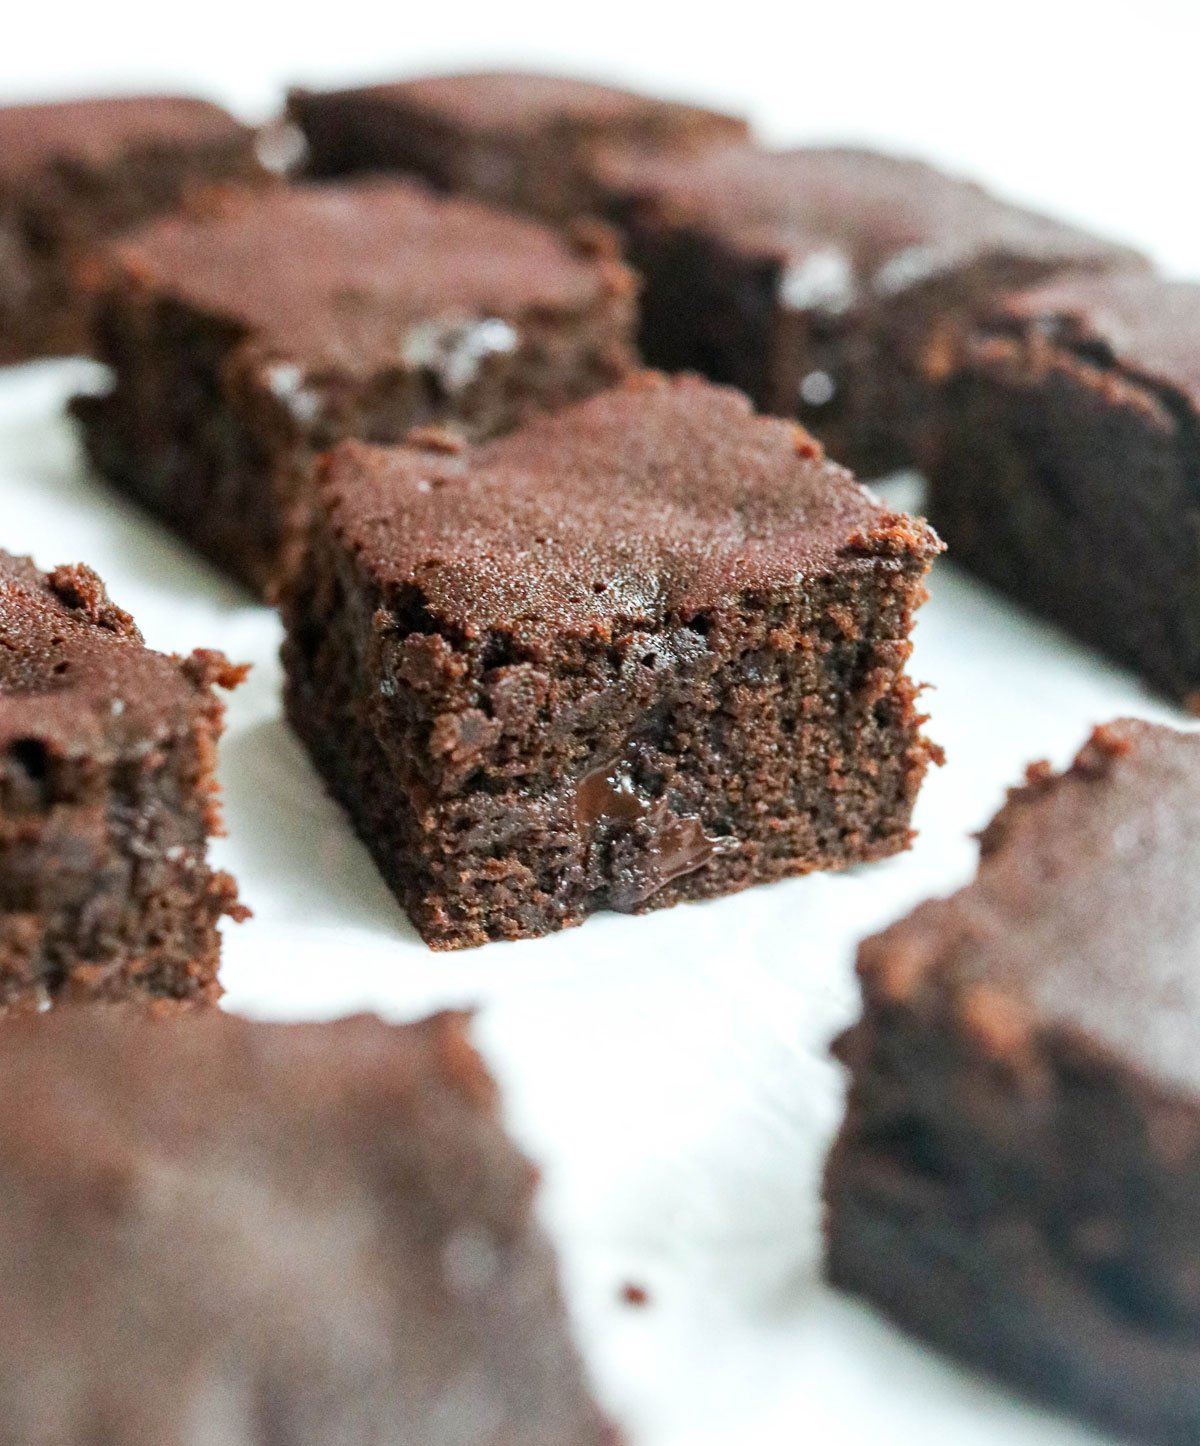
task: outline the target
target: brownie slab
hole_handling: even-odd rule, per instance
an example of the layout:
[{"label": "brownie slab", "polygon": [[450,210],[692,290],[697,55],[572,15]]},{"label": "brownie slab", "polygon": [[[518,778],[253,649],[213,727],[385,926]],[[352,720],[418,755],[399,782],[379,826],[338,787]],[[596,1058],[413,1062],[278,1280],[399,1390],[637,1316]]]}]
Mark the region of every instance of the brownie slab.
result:
[{"label": "brownie slab", "polygon": [[1200,286],[1137,275],[1068,279],[1007,298],[955,346],[932,345],[925,361],[931,381],[944,387],[941,427],[924,460],[931,480],[931,507],[959,563],[1145,678],[1155,689],[1200,708]]},{"label": "brownie slab", "polygon": [[502,1132],[494,1088],[456,1015],[398,1027],[364,1016],[323,1024],[263,1025],[214,1011],[186,1020],[147,1020],[129,1012],[68,1010],[7,1026],[0,1061],[0,1092],[22,1106],[0,1118],[0,1333],[21,1348],[0,1352],[0,1429],[6,1442],[120,1446],[208,1441],[309,1446],[615,1446],[617,1438],[590,1399],[567,1328],[553,1255],[532,1214],[536,1173]]},{"label": "brownie slab", "polygon": [[978,879],[951,898],[927,904],[860,948],[863,1018],[839,1044],[851,1076],[848,1113],[827,1173],[828,1271],[833,1282],[864,1296],[912,1332],[1046,1400],[1133,1436],[1179,1446],[1200,1441],[1200,896],[1200,737],[1132,720],[1101,727],[1064,775],[1038,765],[982,836]]},{"label": "brownie slab", "polygon": [[27,560],[0,553],[0,1012],[43,1008],[64,998],[188,1004],[212,1002],[218,995],[219,919],[242,916],[232,879],[207,865],[207,840],[219,827],[213,764],[224,711],[214,687],[234,687],[243,674],[215,652],[174,659],[147,649],[130,617],[110,602],[99,579],[85,567],[61,567],[44,576]]},{"label": "brownie slab", "polygon": [[755,417],[744,397],[697,380],[648,375],[463,454],[345,444],[329,456],[311,546],[285,603],[286,711],[422,936],[438,949],[546,933],[603,908],[640,912],[817,869],[840,868],[906,848],[913,802],[931,755],[905,666],[913,615],[939,541],[922,523],[884,510],[795,425]]},{"label": "brownie slab", "polygon": [[126,97],[0,107],[0,364],[45,355],[90,352],[87,293],[78,273],[92,249],[118,232],[176,207],[188,190],[217,182],[253,182],[265,176],[255,154],[255,133],[214,104],[184,97]]},{"label": "brownie slab", "polygon": [[463,436],[478,437],[504,430],[532,410],[556,406],[601,388],[633,366],[634,286],[632,274],[606,255],[587,254],[540,225],[398,181],[368,180],[342,186],[285,188],[216,198],[202,213],[156,222],[112,248],[98,319],[100,353],[117,378],[109,396],[76,401],[89,453],[100,471],[223,569],[267,593],[293,558],[308,517],[309,475],[314,455],[345,436],[393,442],[421,424],[452,424]]},{"label": "brownie slab", "polygon": [[1090,269],[1139,264],[1132,253],[991,196],[979,187],[913,160],[836,147],[773,152],[739,144],[714,148],[683,158],[646,155],[630,148],[608,147],[594,162],[608,217],[627,235],[630,260],[643,276],[642,347],[649,364],[670,370],[689,369],[744,389],[763,410],[797,418],[816,433],[837,460],[870,477],[910,464],[919,451],[936,393],[926,382],[919,359],[931,338],[1007,286],[1038,281],[1065,268]]},{"label": "brownie slab", "polygon": [[308,146],[307,172],[316,177],[336,177],[362,171],[406,171],[418,174],[437,187],[560,222],[594,211],[596,198],[590,158],[596,143],[607,141],[675,152],[744,138],[748,127],[741,118],[576,79],[533,73],[480,73],[424,77],[406,81],[331,92],[296,90],[289,95],[289,114],[302,130]]}]

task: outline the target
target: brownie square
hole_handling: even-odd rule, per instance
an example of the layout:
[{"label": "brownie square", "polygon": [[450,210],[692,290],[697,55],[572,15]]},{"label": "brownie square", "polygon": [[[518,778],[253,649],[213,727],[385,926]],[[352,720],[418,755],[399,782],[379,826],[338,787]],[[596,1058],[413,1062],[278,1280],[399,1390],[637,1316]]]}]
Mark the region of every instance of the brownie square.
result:
[{"label": "brownie square", "polygon": [[285,603],[287,714],[423,937],[437,949],[547,933],[603,908],[636,912],[741,889],[754,883],[881,858],[909,845],[911,807],[932,754],[905,670],[912,618],[939,541],[922,523],[884,510],[795,425],[755,417],[743,396],[696,380],[644,375],[564,412],[463,454],[345,444],[329,456],[310,548]]},{"label": "brownie square", "polygon": [[244,916],[231,878],[208,867],[207,839],[220,829],[213,764],[224,711],[214,687],[232,688],[245,674],[214,651],[173,658],[146,649],[131,618],[110,602],[100,581],[88,568],[71,565],[42,576],[28,560],[0,552],[0,1009],[42,1009],[63,998],[204,1003],[218,998],[219,919]]},{"label": "brownie square", "polygon": [[924,460],[931,480],[931,505],[959,563],[1142,676],[1153,688],[1200,709],[1200,286],[1138,275],[1067,279],[1006,299],[956,345],[931,347],[925,363],[932,383],[943,386],[942,423]]},{"label": "brownie square", "polygon": [[124,97],[0,107],[0,364],[39,356],[90,351],[86,290],[78,273],[95,246],[121,230],[175,208],[187,190],[215,182],[256,180],[264,175],[256,155],[254,132],[214,104],[184,97]]},{"label": "brownie square", "polygon": [[535,223],[396,181],[382,180],[226,195],[198,214],[156,222],[113,248],[98,316],[99,353],[116,374],[110,395],[76,400],[88,451],[100,471],[223,569],[261,592],[268,593],[293,560],[307,517],[313,456],[345,436],[393,442],[421,424],[452,424],[463,436],[482,437],[506,429],[530,411],[587,396],[633,366],[634,286],[632,275],[607,255],[588,252]]},{"label": "brownie square", "polygon": [[366,170],[415,172],[441,190],[463,193],[558,223],[594,211],[596,196],[591,169],[591,152],[602,140],[676,152],[744,138],[749,128],[741,118],[572,78],[532,73],[480,73],[421,77],[408,81],[330,92],[295,90],[289,94],[288,111],[303,133],[308,147],[307,172],[316,177],[336,177]]},{"label": "brownie square", "polygon": [[839,1045],[850,1074],[849,1111],[827,1171],[828,1267],[832,1281],[867,1298],[897,1322],[952,1354],[1107,1427],[1174,1446],[1200,1442],[1200,896],[1200,737],[1130,720],[1099,728],[1067,773],[1037,766],[982,836],[978,879],[948,900],[927,903],[859,950],[864,1016]]},{"label": "brownie square", "polygon": [[616,1446],[617,1437],[590,1398],[565,1320],[554,1256],[532,1212],[536,1173],[503,1134],[494,1087],[456,1015],[395,1027],[366,1016],[303,1026],[254,1023],[214,1010],[188,1020],[150,1020],[131,1011],[67,1010],[9,1025],[0,1054],[0,1093],[21,1106],[0,1116],[0,1337],[15,1346],[0,1353],[0,1414],[6,1441],[76,1446],[217,1442],[320,1446]]},{"label": "brownie square", "polygon": [[934,397],[919,361],[930,340],[1001,289],[1041,279],[1065,268],[1091,269],[1136,264],[1139,258],[1102,240],[999,200],[977,186],[917,162],[853,149],[802,149],[776,153],[742,145],[717,147],[681,159],[610,147],[594,161],[606,197],[605,213],[627,235],[630,260],[643,276],[642,347],[648,363],[671,370],[690,369],[745,390],[763,410],[799,419],[819,436],[832,455],[864,476],[881,475],[918,457]]}]

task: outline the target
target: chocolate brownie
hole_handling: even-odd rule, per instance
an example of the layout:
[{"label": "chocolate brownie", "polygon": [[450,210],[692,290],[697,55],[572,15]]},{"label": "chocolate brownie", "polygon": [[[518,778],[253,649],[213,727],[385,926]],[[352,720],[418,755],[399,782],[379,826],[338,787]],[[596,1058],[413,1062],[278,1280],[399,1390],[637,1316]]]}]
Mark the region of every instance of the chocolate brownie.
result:
[{"label": "chocolate brownie", "polygon": [[608,198],[605,213],[627,234],[630,259],[644,277],[642,347],[651,366],[694,370],[744,389],[763,410],[798,418],[817,433],[835,458],[865,475],[877,475],[911,462],[930,420],[930,389],[917,362],[932,328],[948,324],[1002,287],[1039,280],[1066,267],[1097,268],[1137,262],[1130,252],[1000,200],[974,185],[915,161],[850,149],[804,149],[773,153],[746,145],[714,148],[681,160],[610,147],[595,163]]},{"label": "chocolate brownie", "polygon": [[413,171],[437,187],[560,222],[594,211],[596,196],[589,159],[597,142],[606,141],[675,152],[743,139],[749,129],[743,119],[577,79],[530,73],[480,73],[421,77],[407,81],[332,92],[292,91],[288,110],[308,141],[307,171],[315,177],[335,177],[366,170]]},{"label": "chocolate brownie", "polygon": [[1138,673],[1158,690],[1200,707],[1200,286],[1131,275],[1066,279],[1005,300],[984,323],[956,343],[932,342],[925,360],[930,380],[943,386],[942,424],[924,459],[931,479],[931,504],[959,563]]},{"label": "chocolate brownie", "polygon": [[219,827],[213,764],[224,711],[213,686],[233,687],[243,675],[217,653],[199,652],[183,660],[146,649],[131,618],[110,602],[99,579],[84,566],[61,567],[44,576],[27,560],[0,553],[0,1009],[41,1009],[62,998],[198,1003],[216,999],[220,917],[242,915],[232,880],[206,863],[206,841]]},{"label": "chocolate brownie", "polygon": [[978,878],[951,898],[930,903],[862,946],[859,957],[865,1014],[839,1045],[851,1076],[848,1114],[827,1175],[829,1275],[925,1339],[1042,1397],[1123,1432],[1173,1445],[1200,1442],[1200,895],[1200,736],[1124,720],[1099,729],[1066,774],[1038,765],[982,836]]},{"label": "chocolate brownie", "polygon": [[0,1065],[0,1234],[0,1439],[11,1443],[126,1446],[208,1442],[258,1446],[615,1446],[617,1438],[590,1398],[565,1320],[553,1252],[533,1218],[535,1172],[505,1137],[494,1087],[456,1015],[395,1027],[366,1016],[319,1024],[256,1024],[215,1010],[187,1020],[149,1020],[130,1011],[66,1010],[6,1027]]},{"label": "chocolate brownie", "polygon": [[225,196],[200,213],[156,222],[113,247],[99,318],[100,355],[116,372],[110,395],[76,400],[89,452],[101,472],[226,571],[265,592],[289,565],[307,518],[309,473],[314,455],[345,436],[393,442],[420,424],[449,423],[471,438],[502,431],[533,409],[555,406],[602,388],[633,366],[634,288],[633,275],[608,256],[587,253],[535,223],[397,181],[369,180],[342,186],[299,187]]},{"label": "chocolate brownie", "polygon": [[285,607],[286,710],[422,936],[437,949],[546,933],[603,908],[640,912],[796,874],[884,857],[909,845],[911,807],[932,753],[905,669],[912,618],[939,541],[922,523],[884,510],[794,424],[755,417],[743,396],[698,380],[648,375],[463,454],[344,444],[325,463],[318,523]]},{"label": "chocolate brownie", "polygon": [[257,180],[265,175],[256,157],[254,132],[207,101],[178,97],[127,97],[0,107],[0,362],[90,350],[86,293],[77,273],[92,248],[121,230],[176,207],[187,189],[215,182]]}]

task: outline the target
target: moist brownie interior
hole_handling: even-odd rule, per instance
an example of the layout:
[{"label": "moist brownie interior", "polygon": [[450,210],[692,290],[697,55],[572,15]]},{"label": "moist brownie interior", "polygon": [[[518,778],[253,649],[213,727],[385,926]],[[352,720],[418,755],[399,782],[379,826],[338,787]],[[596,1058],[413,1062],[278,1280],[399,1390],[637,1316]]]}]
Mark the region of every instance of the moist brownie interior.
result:
[{"label": "moist brownie interior", "polygon": [[181,97],[124,97],[0,107],[0,362],[91,350],[86,295],[79,272],[96,246],[125,228],[177,207],[186,190],[218,182],[258,180],[264,176],[255,153],[255,133],[220,108],[205,101]]},{"label": "moist brownie interior", "polygon": [[1129,275],[1073,279],[1009,298],[955,348],[931,347],[924,362],[932,383],[943,387],[942,424],[924,459],[931,481],[931,508],[957,562],[1144,677],[1155,689],[1200,708],[1200,285]]},{"label": "moist brownie interior", "polygon": [[611,146],[599,154],[595,168],[607,198],[606,213],[627,235],[630,260],[644,277],[641,340],[647,362],[670,370],[691,369],[743,389],[766,411],[797,417],[821,438],[833,457],[869,477],[910,464],[920,452],[935,395],[918,362],[929,339],[999,291],[1068,268],[1092,269],[1140,263],[1137,257],[1115,245],[1002,201],[979,187],[915,161],[860,150],[818,147],[776,153],[741,144],[714,148],[686,157],[661,157]]},{"label": "moist brownie interior", "polygon": [[423,936],[437,948],[547,932],[604,907],[640,911],[795,874],[883,857],[909,845],[911,808],[931,755],[904,662],[925,573],[941,544],[922,523],[884,510],[794,425],[755,417],[744,397],[699,381],[647,375],[480,448],[453,455],[412,448],[376,449],[347,444],[330,454],[310,550],[285,602],[287,713]]},{"label": "moist brownie interior", "polygon": [[982,836],[978,880],[947,900],[931,902],[860,948],[864,1016],[838,1047],[852,1074],[848,1112],[827,1176],[830,1276],[935,1345],[1108,1427],[1173,1446],[1200,1441],[1200,986],[1196,963],[1200,948],[1200,737],[1131,720],[1102,727],[1063,776],[1038,765]]},{"label": "moist brownie interior", "polygon": [[211,870],[206,859],[207,838],[220,827],[213,770],[223,711],[213,686],[233,687],[243,674],[214,652],[175,659],[148,650],[129,616],[110,602],[100,581],[85,567],[62,567],[43,577],[28,560],[0,553],[0,1008],[40,1009],[65,996],[203,1004],[218,997],[219,919],[242,914],[231,878]]},{"label": "moist brownie interior", "polygon": [[585,251],[537,224],[397,181],[377,180],[336,186],[278,187],[259,194],[227,195],[197,214],[161,221],[126,238],[110,254],[98,328],[101,355],[116,373],[111,395],[76,401],[89,452],[101,472],[220,566],[261,592],[269,592],[293,559],[307,518],[309,474],[316,454],[343,436],[396,441],[414,427],[437,421],[475,438],[506,429],[535,408],[557,406],[603,387],[633,365],[634,281],[610,256]]}]

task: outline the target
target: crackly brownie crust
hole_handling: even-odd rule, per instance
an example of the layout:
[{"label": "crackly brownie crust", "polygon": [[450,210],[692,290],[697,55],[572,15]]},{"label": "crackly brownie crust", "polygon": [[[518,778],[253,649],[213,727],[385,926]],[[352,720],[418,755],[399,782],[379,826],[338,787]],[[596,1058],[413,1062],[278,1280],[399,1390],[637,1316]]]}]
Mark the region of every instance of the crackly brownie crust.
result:
[{"label": "crackly brownie crust", "polygon": [[423,937],[436,948],[533,935],[577,923],[600,907],[640,912],[781,877],[883,857],[908,846],[911,808],[931,755],[904,666],[924,575],[940,543],[921,523],[884,511],[795,426],[755,417],[743,397],[696,380],[648,376],[463,455],[346,445],[331,454],[310,549],[285,605],[287,713]]},{"label": "crackly brownie crust", "polygon": [[0,553],[0,1011],[38,1009],[63,999],[136,1000],[172,1004],[212,1002],[218,995],[219,919],[242,914],[231,878],[208,867],[207,840],[219,827],[213,764],[224,711],[213,687],[233,687],[243,674],[215,652],[174,659],[146,649],[132,620],[108,600],[101,582],[85,567],[62,567],[43,577],[28,560]]},{"label": "crackly brownie crust", "polygon": [[617,1438],[591,1400],[567,1328],[553,1254],[533,1215],[535,1172],[503,1134],[494,1086],[468,1040],[461,1016],[439,1015],[415,1025],[389,1026],[369,1016],[302,1026],[254,1023],[212,1010],[185,1020],[150,1020],[131,1012],[69,1010],[8,1024],[0,1056],[0,1092],[11,1105],[0,1120],[0,1335],[23,1346],[0,1353],[0,1437],[6,1442],[120,1446],[204,1440],[302,1446],[447,1446],[615,1446]]},{"label": "crackly brownie crust", "polygon": [[120,231],[177,207],[188,190],[219,182],[253,183],[266,177],[256,155],[254,132],[214,104],[183,97],[127,97],[0,107],[0,364],[38,356],[91,351],[89,309],[80,273],[93,249]]},{"label": "crackly brownie crust", "polygon": [[931,481],[931,507],[959,563],[1143,676],[1154,688],[1200,707],[1200,286],[1131,275],[1063,281],[1006,299],[965,338],[932,340],[924,361],[932,383],[944,389],[940,428],[923,460]]},{"label": "crackly brownie crust", "polygon": [[912,462],[932,421],[935,396],[919,363],[930,332],[952,325],[998,291],[1069,268],[1092,269],[1141,264],[1131,252],[993,197],[977,186],[918,162],[855,149],[815,148],[773,152],[743,145],[714,148],[685,158],[665,158],[612,146],[595,159],[607,215],[627,235],[630,260],[643,276],[642,347],[648,363],[671,370],[690,369],[744,389],[763,410],[797,418],[821,438],[832,456],[863,475],[872,477]]},{"label": "crackly brownie crust", "polygon": [[555,407],[604,387],[633,366],[634,277],[609,255],[581,248],[536,224],[398,181],[368,180],[342,186],[278,187],[268,192],[213,198],[199,213],[155,223],[113,248],[98,320],[100,353],[116,373],[109,396],[76,399],[88,450],[99,470],[222,568],[261,592],[269,592],[293,560],[309,511],[309,476],[315,455],[344,436],[394,442],[418,425],[451,425],[460,436],[483,437],[508,429],[532,410]]},{"label": "crackly brownie crust", "polygon": [[1108,1427],[1174,1446],[1200,1440],[1200,1074],[1200,996],[1195,965],[1200,939],[1200,896],[1193,885],[1200,854],[1200,737],[1124,720],[1097,730],[1070,770],[1059,776],[1038,765],[982,836],[978,880],[948,900],[932,902],[861,947],[864,1016],[838,1046],[852,1074],[847,1117],[827,1173],[829,1276],[945,1350]]},{"label": "crackly brownie crust", "polygon": [[418,174],[437,187],[562,223],[595,210],[597,199],[590,158],[596,143],[614,142],[676,153],[745,138],[748,126],[741,118],[576,79],[529,73],[482,73],[423,77],[414,80],[332,92],[295,90],[289,95],[288,112],[303,132],[308,145],[307,172],[316,177],[342,176],[363,171],[404,171]]}]

